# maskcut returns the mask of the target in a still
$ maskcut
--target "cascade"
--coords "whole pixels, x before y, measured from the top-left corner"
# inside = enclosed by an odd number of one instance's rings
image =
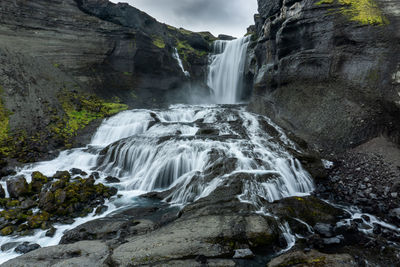
[[[248,112],[240,105],[181,105],[172,105],[169,109],[140,109],[125,111],[103,121],[86,147],[63,151],[56,159],[27,165],[18,170],[18,175],[24,175],[29,183],[32,172],[39,171],[50,177],[58,171],[78,168],[87,173],[97,171],[101,177],[97,181],[105,184],[105,178],[109,176],[117,177],[120,181],[110,184],[118,188],[119,197],[112,199],[107,203],[108,211],[100,216],[106,216],[118,209],[130,207],[141,194],[154,191],[166,192],[164,201],[179,206],[183,206],[208,196],[223,185],[241,189],[235,197],[242,202],[251,203],[260,213],[265,213],[263,208],[267,202],[272,202],[286,197],[308,195],[314,188],[313,180],[289,151],[296,150],[296,146],[286,137],[285,133],[268,118]],[[239,101],[242,87],[244,61],[248,42],[248,37],[232,41],[218,41],[214,43],[215,55],[211,57],[211,62],[208,83],[213,90],[218,103],[235,103]],[[10,242],[35,242],[43,247],[58,244],[64,232],[88,221],[98,218],[94,213],[85,218],[77,219],[73,225],[54,225],[57,231],[54,237],[45,237],[45,231],[39,230],[32,236],[0,238],[0,246]],[[289,246],[293,245],[295,240],[287,224],[281,224],[281,231]],[[17,256],[14,251],[0,252],[0,263]],[[186,73],[175,49],[175,56],[182,71]],[[0,182],[5,188],[5,181]],[[273,129],[272,132],[264,129]]]
[[[207,84],[213,91],[217,103],[222,104],[234,104],[240,102],[244,85],[244,70],[246,59],[246,55],[250,37],[244,37],[235,40],[229,41],[218,40],[213,43],[213,55],[210,56],[210,63],[208,71]]]
[[[184,69],[184,67],[181,59],[178,52],[177,48],[174,48],[174,52],[173,55],[174,59],[176,59],[178,63],[178,64],[182,71],[185,75],[185,76],[190,77],[190,73]]]

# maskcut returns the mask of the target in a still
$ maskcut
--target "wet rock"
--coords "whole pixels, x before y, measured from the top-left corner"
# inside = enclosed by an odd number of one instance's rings
[[[70,173],[67,171],[57,171],[53,176],[53,178],[62,180],[69,181],[69,180],[71,177]]]
[[[325,246],[338,245],[340,244],[342,239],[344,239],[343,235],[342,237],[338,237],[326,238],[322,239]]]
[[[251,250],[249,249],[239,249],[235,250],[235,253],[233,257],[235,259],[250,259],[255,257],[255,256]]]
[[[6,196],[5,192],[4,187],[3,189],[2,185],[0,185],[0,198],[5,198],[5,194]]]
[[[82,241],[68,245],[61,245],[37,249],[19,257],[11,260],[3,264],[4,267],[27,266],[102,266],[109,254],[109,250],[105,243],[97,241]]]
[[[47,191],[40,194],[39,199],[39,208],[43,210],[48,212],[52,212],[56,210],[57,208],[55,204],[55,199],[54,195],[51,191]]]
[[[72,168],[70,171],[71,175],[74,176],[79,175],[84,176],[88,176],[86,175],[88,174],[80,169],[76,168]]]
[[[333,229],[331,225],[328,224],[318,223],[314,226],[314,230],[317,231],[315,232],[325,237],[331,237],[332,235],[332,229]]]
[[[100,215],[107,211],[108,209],[108,207],[104,205],[97,207],[95,211],[95,213],[96,215]]]
[[[218,129],[210,128],[202,128],[197,131],[196,135],[217,135],[215,136],[219,135],[219,131]]]
[[[118,178],[110,176],[109,176],[105,178],[106,182],[109,183],[119,183],[120,181]]]
[[[100,178],[100,174],[97,172],[92,172],[91,175],[92,176],[97,180]]]
[[[10,250],[14,248],[20,244],[20,242],[11,242],[9,243],[8,243],[1,245],[1,251],[6,251]]]
[[[292,251],[284,254],[273,259],[268,263],[267,267],[294,266],[319,266],[334,267],[338,266],[347,267],[357,266],[357,265],[353,257],[347,254],[324,254],[319,252],[315,250],[311,250],[310,252],[306,253],[299,251]]]
[[[278,240],[279,236],[276,231],[278,231],[274,222],[261,216],[249,214],[245,216],[235,215],[221,215],[221,211],[219,215],[194,217],[182,217],[167,225],[147,234],[127,239],[127,242],[116,248],[112,255],[112,259],[115,263],[124,266],[129,264],[140,265],[150,264],[161,261],[165,259],[174,260],[185,258],[194,258],[200,254],[207,258],[217,258],[229,254],[234,255],[234,244],[246,241],[250,248],[260,248],[271,249]],[[232,221],[235,222],[234,230],[231,225]],[[173,244],[169,240],[174,240]],[[134,254],[134,260],[131,258]]]
[[[50,179],[41,173],[39,172],[33,172],[31,176],[32,179],[31,184],[32,191],[35,193],[40,193],[42,189],[43,185],[47,184],[48,183]]]
[[[46,232],[45,236],[49,237],[53,237],[55,234],[57,230],[56,228],[52,227]]]
[[[36,206],[37,204],[36,202],[31,199],[27,199],[23,201],[20,206],[22,210],[23,209],[30,209]]]
[[[29,186],[25,178],[23,177],[18,177],[13,179],[7,180],[7,190],[11,198],[17,199],[18,198],[25,195],[29,194]]]
[[[25,254],[32,251],[36,250],[40,248],[40,245],[36,244],[30,244],[29,242],[25,242],[19,245],[15,248],[15,252],[22,254]]]

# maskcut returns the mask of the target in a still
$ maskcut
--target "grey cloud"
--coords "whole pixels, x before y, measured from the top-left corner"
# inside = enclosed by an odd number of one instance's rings
[[[257,11],[257,0],[168,0],[111,0],[114,2],[127,2],[154,17],[158,20],[177,27],[182,27],[196,31],[210,31],[216,35],[223,33],[233,35],[238,37],[243,35],[249,25],[253,24],[253,16]]]

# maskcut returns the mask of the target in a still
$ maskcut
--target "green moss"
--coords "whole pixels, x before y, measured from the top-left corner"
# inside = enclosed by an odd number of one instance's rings
[[[10,235],[14,232],[14,228],[11,226],[6,226],[8,227],[4,227],[1,231],[1,235],[4,236]]]
[[[339,8],[339,12],[347,17],[352,21],[360,23],[364,25],[385,25],[389,23],[388,19],[384,15],[382,11],[379,7],[375,0],[321,0],[317,2],[316,1],[316,5],[325,5],[337,3],[343,6]]]
[[[37,181],[43,183],[47,183],[48,181],[48,177],[47,177],[41,173],[37,171],[36,171],[34,172],[33,172],[31,176],[32,178],[32,182]]]
[[[318,2],[315,4],[320,5],[333,4],[334,2],[334,0],[322,0]]]
[[[153,44],[157,47],[161,49],[165,48],[165,46],[166,46],[164,41],[161,37],[157,36],[153,35],[155,36],[152,36],[153,40]]]
[[[6,144],[9,138],[9,117],[10,113],[5,107],[1,96],[3,93],[3,89],[1,85],[0,88],[0,154],[7,156],[9,155],[9,153],[14,149],[10,146]]]
[[[127,76],[131,76],[133,74],[130,72],[123,72],[123,74]]]
[[[16,200],[9,200],[6,205],[7,208],[18,207],[20,205],[20,201]]]
[[[63,140],[67,147],[71,138],[75,136],[78,130],[82,129],[94,120],[104,118],[115,114],[121,111],[127,110],[128,106],[124,104],[119,103],[107,102],[93,95],[87,94],[81,94],[63,91],[59,96],[59,100],[62,105],[65,115],[62,119],[54,115],[53,118],[56,122],[50,125],[50,131]]]
[[[177,42],[176,47],[180,56],[185,60],[183,61],[188,61],[189,54],[190,55],[194,55],[198,57],[202,57],[207,55],[207,52],[205,51],[200,51],[195,49],[191,46],[190,46],[186,40],[184,41],[177,39],[176,42]]]
[[[340,4],[346,5],[345,7],[341,8],[341,12],[345,15],[351,19],[349,20],[358,22],[362,24],[383,25],[388,24],[388,21],[377,4],[374,0],[339,0]]]
[[[42,227],[43,223],[44,223],[50,220],[50,214],[44,211],[37,214],[27,217],[28,225],[31,229],[40,228]]]
[[[57,68],[61,65],[57,63],[56,63],[52,65],[56,68]]]

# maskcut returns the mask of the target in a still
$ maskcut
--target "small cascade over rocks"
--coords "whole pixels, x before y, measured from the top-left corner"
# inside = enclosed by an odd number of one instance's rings
[[[207,84],[213,91],[216,102],[220,104],[234,104],[240,102],[244,86],[244,71],[246,59],[246,55],[250,37],[244,37],[232,41],[218,40],[213,43],[213,55],[210,56],[210,63],[208,73]]]
[[[184,67],[182,61],[178,52],[177,48],[174,48],[174,50],[173,57],[177,60],[178,64],[182,71],[185,75],[185,76],[190,77],[190,73],[184,69]]]

